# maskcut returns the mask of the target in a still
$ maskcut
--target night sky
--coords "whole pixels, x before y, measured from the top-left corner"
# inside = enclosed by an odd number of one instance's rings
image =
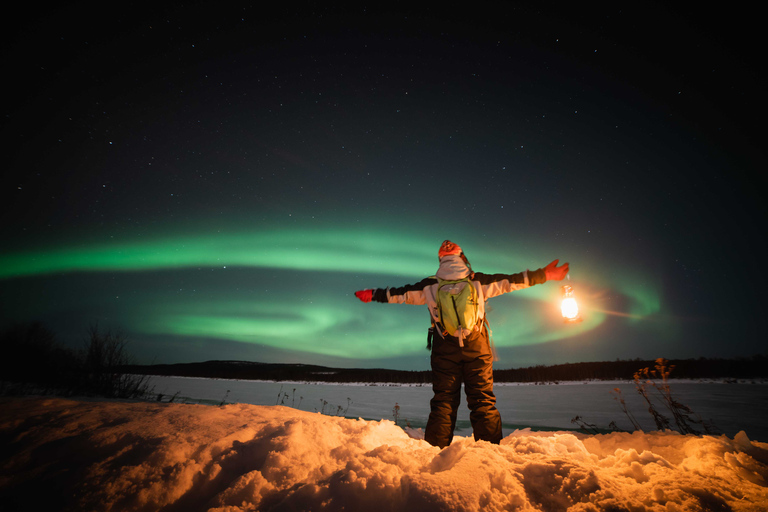
[[[437,4],[432,8],[325,8],[316,3],[285,2],[271,8],[234,2],[128,4],[120,10],[30,5],[4,24],[2,47],[5,93],[2,122],[2,250],[0,257],[1,326],[39,320],[68,346],[81,347],[90,325],[124,334],[138,363],[171,363],[220,359],[321,364],[342,367],[429,368],[426,307],[358,302],[354,290],[408,284],[435,273],[439,243],[448,238],[461,245],[476,271],[510,273],[539,268],[557,258],[570,263],[570,281],[582,306],[583,322],[565,325],[557,311],[561,283],[553,282],[489,300],[489,319],[502,368],[569,362],[640,358],[746,357],[766,353],[766,193],[764,41],[754,12],[689,11],[652,2],[609,7],[528,8],[508,2]]]

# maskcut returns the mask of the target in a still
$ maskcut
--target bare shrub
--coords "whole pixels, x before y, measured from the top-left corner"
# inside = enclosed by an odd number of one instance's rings
[[[126,347],[128,342],[124,336],[107,331],[103,333],[94,325],[89,328],[89,336],[85,343],[83,363],[83,389],[87,392],[111,398],[145,398],[150,392],[148,385],[148,375],[133,375],[125,373],[124,368],[132,362]]]
[[[669,381],[669,377],[674,367],[665,358],[658,358],[653,369],[648,367],[637,370],[633,377],[636,390],[646,404],[648,412],[652,416],[657,430],[675,430],[683,434],[715,434],[718,430],[709,422],[705,422],[688,407],[673,396]],[[634,430],[639,431],[643,430],[638,421],[628,408],[625,400],[619,388],[614,388],[612,393],[631,423]],[[577,416],[570,421],[579,425],[581,429],[588,433],[598,433],[599,429],[595,425],[586,423],[581,416]],[[660,404],[672,415],[672,421],[659,409]],[[609,425],[612,431],[618,430],[614,421]]]

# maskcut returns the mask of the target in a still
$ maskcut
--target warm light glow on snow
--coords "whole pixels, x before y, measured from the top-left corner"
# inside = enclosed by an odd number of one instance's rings
[[[626,510],[667,511],[704,510],[757,511],[768,506],[768,444],[750,440],[743,431],[733,437],[698,436],[664,432],[587,435],[569,431],[551,432],[513,431],[498,446],[458,436],[451,445],[441,451],[389,421],[354,420],[278,406],[228,405],[224,407],[150,402],[86,402],[43,398],[2,400],[1,436],[7,440],[0,472],[0,495],[25,509],[134,510],[210,510],[235,512],[249,510],[399,510],[438,511],[534,510],[589,511]]]

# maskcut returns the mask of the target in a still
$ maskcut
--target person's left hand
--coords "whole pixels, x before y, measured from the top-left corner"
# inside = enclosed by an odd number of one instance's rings
[[[560,259],[556,259],[546,266],[544,269],[547,280],[561,280],[565,278],[569,271],[569,265],[567,262],[559,267],[557,265]]]

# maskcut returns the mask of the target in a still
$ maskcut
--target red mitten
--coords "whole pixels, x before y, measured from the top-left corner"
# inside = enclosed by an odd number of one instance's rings
[[[355,291],[355,296],[360,300],[365,303],[371,302],[373,293],[373,289],[364,289],[366,290]]]
[[[559,260],[555,260],[547,265],[544,269],[547,280],[561,280],[565,278],[569,271],[569,263],[564,263],[561,267],[557,267]]]

